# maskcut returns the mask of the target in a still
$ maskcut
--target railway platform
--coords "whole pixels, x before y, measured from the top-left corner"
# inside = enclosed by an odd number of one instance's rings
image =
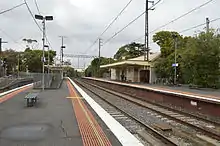
[[[26,85],[5,93],[1,93],[0,98],[0,146],[28,145],[35,146],[70,146],[74,145],[79,146],[118,146],[122,145],[131,146],[142,146],[141,142],[121,125],[88,95],[77,85],[70,79],[68,77],[62,84],[60,89],[52,90],[45,90],[40,92],[38,96],[39,100],[33,107],[27,107],[24,98],[28,93],[33,91],[33,84]]]
[[[90,81],[103,87],[123,93],[125,93],[138,98],[159,104],[169,107],[177,108],[181,110],[185,110],[185,109],[190,112],[195,112],[199,114],[203,114],[201,116],[209,115],[215,117],[220,117],[220,93],[216,90],[212,92],[213,91],[206,91],[191,89],[187,89],[183,87],[168,87],[151,85],[141,84],[136,84],[124,82],[120,82],[103,79],[97,78],[84,78],[84,80]]]

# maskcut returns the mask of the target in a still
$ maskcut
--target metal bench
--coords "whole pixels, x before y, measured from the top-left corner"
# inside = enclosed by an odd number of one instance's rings
[[[31,107],[35,105],[33,104],[36,104],[39,93],[29,93],[29,94],[25,96],[25,98],[27,102],[27,107]]]

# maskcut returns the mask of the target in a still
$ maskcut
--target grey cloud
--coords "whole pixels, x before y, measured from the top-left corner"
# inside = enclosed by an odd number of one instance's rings
[[[61,42],[60,38],[58,36],[63,35],[68,37],[65,41],[66,48],[64,53],[71,53],[76,54],[85,52],[88,48],[100,34],[114,17],[115,17],[128,1],[129,0],[45,0],[38,0],[38,4],[43,15],[54,15],[54,22],[47,22],[47,35],[54,49],[59,53]],[[22,37],[37,39],[39,43],[39,47],[42,46],[41,37],[42,39],[42,34],[38,29],[32,19],[25,6],[23,6],[13,11],[0,16],[0,28],[6,32],[22,45],[26,45],[21,40]],[[149,12],[149,23],[150,31],[175,18],[189,10],[209,0],[180,0],[176,1],[172,0],[162,0],[162,2],[156,6],[155,10]],[[206,17],[210,17],[212,19],[218,18],[220,1],[216,0],[213,0],[213,2],[182,19],[160,30],[174,30],[179,31],[204,22]],[[144,33],[144,17],[141,18],[117,36],[102,48],[102,55],[107,56],[113,56],[119,47],[126,44],[143,35]],[[102,37],[104,41],[106,40],[123,27],[142,12],[145,10],[145,0],[134,0],[131,4],[117,21]],[[1,0],[0,3],[1,7],[0,11],[6,9],[23,2],[23,0]],[[0,31],[0,37],[7,39],[9,43],[3,46],[8,48],[21,49],[20,45],[16,44],[8,37]],[[33,0],[26,0],[34,14],[37,14],[37,10]],[[92,55],[97,54],[98,45],[96,45],[85,53],[92,54]],[[184,33],[182,35],[192,35],[197,29]],[[152,50],[157,51],[159,50],[158,46],[151,44]],[[209,24],[214,28],[219,27],[218,22]],[[72,4],[75,2],[81,2],[75,6]],[[77,60],[74,58],[74,64],[77,64]],[[143,38],[139,40],[143,42]],[[151,39],[153,34],[150,34]],[[37,22],[41,25],[41,22]],[[198,28],[201,29],[204,27]]]

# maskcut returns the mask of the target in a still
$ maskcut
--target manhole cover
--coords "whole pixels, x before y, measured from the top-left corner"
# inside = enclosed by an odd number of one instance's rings
[[[45,138],[46,138],[47,135],[49,135],[49,133],[52,128],[50,125],[46,124],[28,124],[24,125],[19,125],[6,128],[2,130],[0,134],[0,138],[2,138],[12,140],[26,141],[41,140]]]

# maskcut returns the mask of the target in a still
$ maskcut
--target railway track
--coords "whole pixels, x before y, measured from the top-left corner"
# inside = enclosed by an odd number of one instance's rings
[[[115,107],[116,108],[134,120],[146,128],[148,132],[151,131],[151,134],[158,138],[158,139],[162,139],[165,141],[169,141],[174,145],[180,145],[179,143],[172,138],[169,137],[175,137],[175,134],[173,136],[173,132],[176,133],[179,133],[176,135],[181,135],[180,138],[184,139],[184,136],[186,136],[188,140],[184,140],[188,142],[189,142],[189,145],[198,145],[198,143],[196,144],[195,143],[201,140],[201,141],[205,141],[208,139],[202,134],[199,136],[198,134],[197,137],[191,137],[191,139],[189,135],[190,133],[185,133],[179,129],[176,129],[172,127],[172,132],[170,131],[159,131],[158,133],[158,129],[151,125],[146,124],[146,122],[141,121],[137,118],[130,114],[126,111],[123,110],[119,107],[118,107],[113,103],[106,99],[102,99],[104,100]],[[144,102],[142,101],[141,100],[139,104],[138,102],[126,98],[125,95],[117,93],[113,91],[106,89],[103,88],[93,84],[85,82],[77,81],[78,83],[79,84],[88,90],[101,98],[104,98],[97,94],[96,90],[94,90],[94,88],[98,89],[104,92],[107,92],[111,94],[120,98],[122,98],[128,101],[136,104],[145,108],[146,105],[142,105],[140,104]],[[164,112],[163,114],[163,109],[160,108],[155,106],[156,105],[148,105],[148,107],[147,108],[153,111],[159,113],[156,115],[152,115],[158,117],[164,116],[162,117],[167,117],[167,121],[171,122],[172,121],[177,121],[182,124],[187,125],[188,127],[191,125],[183,123],[184,122],[179,120],[182,119],[183,119],[178,113],[178,116],[175,112],[171,113],[171,110],[169,113],[165,113],[173,116],[175,115],[175,118],[169,118]],[[199,143],[199,145],[217,145],[218,143],[217,141],[209,140],[208,141],[206,144],[202,143]],[[196,142],[192,142],[192,144],[188,141],[194,141],[194,138]],[[178,120],[174,119],[176,118],[179,117],[179,119]],[[190,127],[192,127],[195,129],[194,125]],[[169,142],[165,142],[163,143],[167,143]],[[190,121],[188,118],[187,120]],[[150,112],[149,112],[149,113],[153,114]],[[195,139],[200,139],[198,140]],[[186,121],[186,117],[185,120]]]
[[[153,111],[157,112],[166,117],[179,122],[186,125],[191,126],[191,127],[196,129],[207,134],[209,136],[218,140],[220,140],[220,125],[217,123],[212,122],[204,119],[199,118],[190,114],[188,115],[182,113],[173,109],[168,109],[161,106],[152,104],[142,100],[136,99],[130,96],[115,92],[111,90],[89,83],[91,85],[107,92],[111,94],[113,94],[122,98],[149,109]]]
[[[146,128],[152,135],[158,139],[160,139],[159,141],[163,142],[159,144],[164,144],[172,146],[178,146],[174,142],[158,132],[148,125],[147,125],[136,118],[130,114],[116,106],[104,98],[100,96],[95,92],[92,90],[91,89],[93,88],[89,88],[84,84],[83,83],[76,80],[73,80],[79,85],[85,89],[92,93],[111,106],[112,107],[115,109],[110,108],[110,110],[108,107],[107,111],[109,114],[117,120],[120,121],[120,118],[121,119],[126,119],[124,122],[130,121],[128,126],[126,123],[122,125],[125,126],[126,129],[129,129],[130,132],[134,134],[136,132],[134,131],[139,131],[143,128]],[[121,122],[123,122],[123,121],[121,120]],[[149,144],[150,143],[146,144],[149,145]],[[133,122],[132,124],[130,123]],[[106,111],[106,108],[105,109]]]

